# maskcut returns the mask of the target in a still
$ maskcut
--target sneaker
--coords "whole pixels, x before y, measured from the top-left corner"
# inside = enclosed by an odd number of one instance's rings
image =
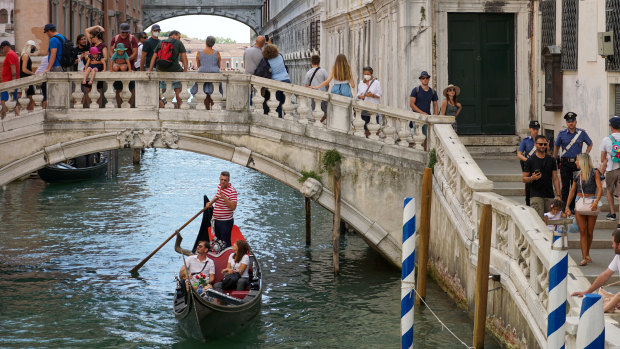
[[[612,221],[616,220],[616,215],[615,213],[613,214],[610,213],[606,215],[606,220]]]

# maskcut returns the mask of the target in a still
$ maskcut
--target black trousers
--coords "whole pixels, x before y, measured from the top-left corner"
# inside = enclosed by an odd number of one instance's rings
[[[530,183],[525,183],[525,202],[527,206],[530,206]],[[525,165],[524,167],[525,162],[520,160],[521,167],[523,172],[525,172]]]
[[[573,179],[573,173],[578,170],[574,162],[569,162],[562,160],[561,163],[560,175],[561,179],[561,196],[562,200],[566,205],[566,203],[570,190]],[[570,206],[570,210],[574,212],[575,202],[577,200],[572,200]]]
[[[215,236],[221,241],[225,242],[226,246],[227,247],[231,246],[231,233],[234,223],[234,218],[229,220],[214,220]]]

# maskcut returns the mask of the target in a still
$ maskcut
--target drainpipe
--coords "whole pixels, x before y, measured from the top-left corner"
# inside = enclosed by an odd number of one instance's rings
[[[536,65],[536,60],[535,23],[535,16],[536,12],[535,9],[537,3],[536,0],[530,0],[529,13],[529,36],[531,49],[530,56],[530,93],[531,97],[530,108],[530,120],[536,120]]]

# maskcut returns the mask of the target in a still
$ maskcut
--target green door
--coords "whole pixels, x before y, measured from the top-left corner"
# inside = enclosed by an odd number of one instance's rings
[[[464,13],[448,13],[448,80],[462,89],[458,100],[464,108],[457,118],[458,134],[515,134],[515,87],[514,38],[514,16],[510,14]]]

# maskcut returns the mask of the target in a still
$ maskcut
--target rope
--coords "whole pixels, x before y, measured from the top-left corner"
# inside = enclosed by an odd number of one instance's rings
[[[422,302],[428,309],[431,313],[437,320],[442,326],[442,330],[445,328],[449,333],[465,347],[469,349],[475,349],[475,347],[473,346],[469,346],[455,334],[450,329],[445,323],[443,323],[435,313],[420,295],[415,288],[411,289],[416,293]]]

